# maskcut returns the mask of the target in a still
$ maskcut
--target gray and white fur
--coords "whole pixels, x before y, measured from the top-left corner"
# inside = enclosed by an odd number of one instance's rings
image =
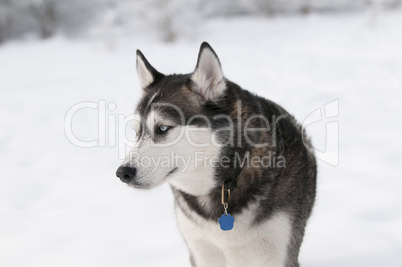
[[[137,133],[137,141],[130,154],[115,173],[122,181],[135,188],[149,189],[168,181],[171,186],[175,200],[175,209],[179,228],[189,249],[191,266],[196,267],[258,267],[299,266],[298,257],[307,221],[312,211],[316,192],[316,165],[315,158],[308,148],[312,144],[299,123],[285,109],[269,100],[250,93],[224,77],[218,57],[210,45],[205,42],[201,45],[195,70],[189,74],[164,75],[151,66],[141,52],[137,50],[137,71],[143,94],[135,112],[134,128]],[[221,201],[222,185],[231,190],[228,212],[235,218],[234,229],[222,232],[217,221],[224,211]],[[248,164],[251,159],[265,159],[267,164]],[[162,165],[165,160],[174,156],[178,159]]]

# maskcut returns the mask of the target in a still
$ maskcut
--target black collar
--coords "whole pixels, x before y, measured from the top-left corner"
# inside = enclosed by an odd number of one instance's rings
[[[237,178],[239,177],[237,177],[234,179],[230,178],[230,179],[225,180],[224,185],[224,189],[226,190],[231,189],[229,190],[233,191],[233,189],[237,188]]]

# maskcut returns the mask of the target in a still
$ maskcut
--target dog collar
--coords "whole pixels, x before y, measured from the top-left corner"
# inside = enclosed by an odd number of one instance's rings
[[[236,188],[237,188],[237,178],[232,179],[231,177],[230,179],[228,179],[224,182],[223,187],[224,185],[225,190],[232,189],[232,190]]]

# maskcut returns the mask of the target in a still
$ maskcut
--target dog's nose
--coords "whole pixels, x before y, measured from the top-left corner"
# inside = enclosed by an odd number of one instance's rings
[[[136,168],[132,167],[125,166],[121,166],[117,169],[116,174],[116,176],[120,178],[121,181],[127,183],[131,182],[134,178],[136,174]]]

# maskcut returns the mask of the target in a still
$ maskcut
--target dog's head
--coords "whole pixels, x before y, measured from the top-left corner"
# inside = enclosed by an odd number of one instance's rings
[[[204,194],[217,185],[213,178],[222,147],[222,138],[223,134],[216,130],[220,120],[218,114],[223,114],[225,96],[227,89],[227,82],[223,75],[218,57],[209,44],[204,42],[200,48],[197,64],[193,73],[180,75],[165,75],[157,71],[147,60],[141,52],[137,50],[137,72],[143,94],[134,114],[134,129],[137,134],[136,144],[123,163],[118,169],[116,175],[124,182],[137,188],[152,188],[167,180],[175,187],[192,194]]]

